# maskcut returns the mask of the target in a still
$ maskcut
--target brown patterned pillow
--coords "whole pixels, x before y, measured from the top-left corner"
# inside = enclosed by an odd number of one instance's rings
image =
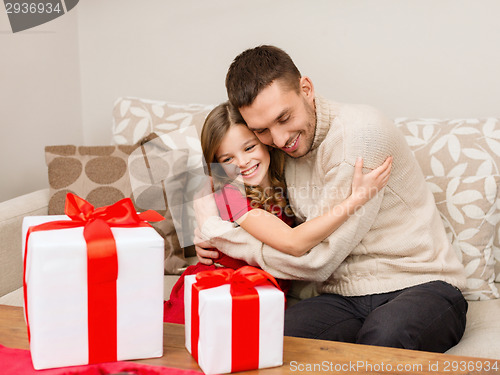
[[[497,206],[497,202],[500,197],[499,190],[500,176],[473,177],[427,177],[426,182],[434,195],[435,201],[444,224],[446,232],[458,257],[466,268],[467,286],[463,294],[467,300],[478,300],[499,298],[499,294],[494,281],[495,277],[495,261],[493,253],[493,245],[496,223],[500,210]]]
[[[132,196],[128,173],[127,162],[128,156],[138,146],[83,146],[65,145],[63,146],[46,146],[45,151],[46,163],[48,167],[48,176],[50,191],[50,197],[48,209],[48,214],[64,214],[64,206],[67,192],[71,192],[83,198],[96,207],[112,204],[123,198]]]
[[[137,150],[141,150],[141,145],[97,146],[85,146],[66,145],[62,146],[49,146],[45,148],[46,163],[48,167],[48,176],[50,189],[49,214],[64,214],[64,207],[67,192],[71,192],[83,198],[96,207],[108,205],[126,197],[130,197],[139,212],[149,209],[155,209],[164,216],[166,220],[151,225],[165,238],[165,274],[175,273],[179,275],[187,265],[184,250],[179,244],[172,217],[167,204],[160,205],[156,202],[152,203],[151,198],[156,198],[158,194],[151,194],[159,186],[151,186],[149,190],[134,194],[132,188],[129,167],[129,159]],[[163,181],[157,181],[164,186],[169,186]],[[142,173],[149,174],[147,167]],[[144,157],[141,153],[141,157],[144,163]]]

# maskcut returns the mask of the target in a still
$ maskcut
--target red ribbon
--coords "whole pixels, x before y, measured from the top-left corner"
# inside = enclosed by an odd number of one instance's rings
[[[28,338],[30,335],[28,312],[26,274],[26,267],[28,252],[28,240],[31,233],[38,231],[65,229],[84,226],[83,232],[87,247],[88,315],[89,364],[117,360],[117,321],[116,282],[118,275],[118,264],[116,246],[111,227],[144,227],[150,225],[145,221],[159,221],[165,219],[159,214],[151,209],[138,215],[130,198],[123,199],[110,206],[106,206],[95,209],[89,202],[69,192],[66,198],[65,213],[72,220],[54,221],[30,227],[26,235],[23,277],[25,312],[28,329]]]
[[[199,319],[199,291],[230,283],[230,291],[232,299],[232,337],[231,360],[231,372],[237,372],[259,368],[259,297],[255,287],[261,285],[273,285],[280,289],[278,284],[272,275],[260,269],[249,266],[245,266],[235,271],[228,269],[222,269],[201,272],[196,275],[197,282],[192,285],[191,328],[191,349],[193,357],[198,361]]]

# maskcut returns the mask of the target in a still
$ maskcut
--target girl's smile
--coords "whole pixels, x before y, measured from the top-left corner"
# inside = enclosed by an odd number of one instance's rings
[[[253,176],[254,172],[256,172],[260,164],[260,163],[246,170],[242,171],[241,172],[244,178]]]

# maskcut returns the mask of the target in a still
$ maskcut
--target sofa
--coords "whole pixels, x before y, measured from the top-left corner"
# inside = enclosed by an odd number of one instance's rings
[[[434,197],[446,231],[457,255],[464,265],[467,276],[467,288],[462,292],[469,303],[466,331],[460,342],[447,353],[454,355],[500,359],[500,298],[498,290],[500,285],[500,120],[495,118],[475,119],[461,119],[397,118],[394,123],[400,129],[418,161]],[[24,216],[60,213],[63,193],[73,191],[85,198],[109,195],[116,200],[120,194],[132,196],[138,206],[142,201],[135,192],[149,192],[151,188],[137,187],[142,178],[133,173],[122,173],[114,182],[109,182],[109,171],[104,173],[101,183],[87,171],[100,160],[100,170],[110,162],[129,157],[129,168],[133,150],[144,150],[145,141],[159,140],[171,150],[185,156],[175,158],[177,165],[168,168],[197,169],[201,162],[201,150],[198,137],[205,117],[214,105],[184,104],[129,97],[116,99],[112,113],[112,146],[103,146],[107,158],[105,164],[101,148],[93,160],[87,158],[99,148],[82,148],[74,146],[65,149],[47,147],[45,155],[49,172],[49,187],[0,203],[0,304],[22,306],[21,224]],[[157,230],[165,237],[165,298],[167,299],[175,282],[185,267],[197,261],[193,248],[178,232],[182,225],[175,217],[170,194],[167,202],[159,208],[167,218],[168,225]],[[89,188],[88,180],[78,187],[76,181],[83,176],[72,177],[72,182],[63,182],[68,173],[58,169],[68,155],[72,158],[66,167],[74,169],[74,159],[85,160],[85,170],[92,180],[91,192],[77,191],[83,186]],[[288,297],[290,303],[315,294],[312,283],[294,282]],[[165,182],[153,181],[150,186],[164,188]],[[149,162],[151,169],[154,159],[150,154]],[[187,183],[182,189],[190,190]],[[132,151],[126,148],[133,145]],[[126,153],[117,156],[116,152]]]

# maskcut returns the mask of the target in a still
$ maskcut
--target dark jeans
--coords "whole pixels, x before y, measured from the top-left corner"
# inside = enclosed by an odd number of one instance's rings
[[[458,343],[464,333],[466,321],[467,303],[458,289],[451,285],[442,281],[434,281],[397,291],[388,293],[356,297],[345,297],[334,294],[324,294],[304,300],[290,307],[285,313],[285,335],[292,336],[363,344],[438,352],[444,352]]]

